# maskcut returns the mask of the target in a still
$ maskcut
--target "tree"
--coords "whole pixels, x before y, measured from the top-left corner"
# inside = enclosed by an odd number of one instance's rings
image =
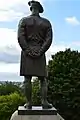
[[[13,93],[9,95],[0,96],[0,119],[3,120],[10,120],[11,115],[16,111],[14,110],[17,110],[19,105],[24,105],[25,101],[25,97],[24,97],[17,93]]]
[[[80,117],[80,53],[77,51],[71,51],[70,49],[66,49],[64,52],[62,51],[59,52],[54,55],[52,55],[52,60],[49,61],[48,66],[48,82],[49,80],[48,97],[49,99],[54,105],[58,110],[60,113],[65,119],[66,120],[78,120],[80,119],[79,115]]]
[[[17,91],[19,93],[21,93],[21,88],[20,90],[19,86],[15,85],[11,82],[7,82],[4,84],[0,85],[0,95],[8,95]]]

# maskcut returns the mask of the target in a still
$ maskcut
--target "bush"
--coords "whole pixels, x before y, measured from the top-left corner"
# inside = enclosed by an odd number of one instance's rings
[[[66,119],[64,120],[79,120],[80,118],[80,53],[77,51],[71,51],[70,49],[66,49],[63,53],[63,51],[61,51],[56,54],[52,56],[52,60],[49,61],[48,68],[49,73],[48,74],[49,85],[48,96],[49,99],[54,105],[58,110],[61,115]]]
[[[4,84],[0,85],[0,95],[8,95],[12,93],[18,91],[16,92],[21,93],[21,91],[19,87],[20,86],[15,85],[11,82],[7,82]]]
[[[13,94],[2,96],[0,96],[0,120],[10,120],[10,118],[13,113],[16,109],[18,109],[19,104],[20,105],[23,105],[25,102],[25,98],[17,93],[13,93]]]

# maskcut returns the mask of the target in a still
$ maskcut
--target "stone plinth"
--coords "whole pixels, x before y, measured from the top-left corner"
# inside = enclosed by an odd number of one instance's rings
[[[17,111],[15,111],[12,115],[10,120],[64,120],[57,112],[57,111],[54,107],[51,109],[42,109],[42,107],[32,107],[31,111],[30,109],[27,109],[22,106],[20,106]]]
[[[34,107],[33,105],[32,109],[27,109],[22,106],[21,105],[18,109],[18,115],[57,115],[57,110],[55,108],[49,109],[42,109],[42,107]]]

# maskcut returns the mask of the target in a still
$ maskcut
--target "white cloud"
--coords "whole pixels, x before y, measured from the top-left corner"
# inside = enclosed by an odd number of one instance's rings
[[[74,16],[73,17],[69,17],[65,18],[66,22],[72,25],[77,26],[75,25],[80,25],[80,21]]]
[[[0,72],[0,81],[10,81],[19,82],[23,82],[24,78],[24,77],[19,76],[17,73],[13,73],[5,72]]]
[[[17,29],[16,31],[13,29],[4,28],[0,28],[0,47],[8,46],[12,47],[10,46],[14,46],[18,48],[19,49],[20,49],[18,44],[17,37]]]
[[[14,46],[7,46],[3,47],[0,47],[0,52],[4,51],[2,52],[7,53],[13,55],[19,55],[20,53],[20,51]]]
[[[29,10],[28,1],[30,0],[3,0],[1,1],[0,2],[0,21],[11,21],[16,19],[17,20],[21,18],[27,14],[29,14],[30,11]],[[43,0],[37,0],[40,1],[42,3]]]
[[[4,72],[9,73],[7,72],[12,73],[19,73],[19,70],[20,64],[12,64],[0,63],[0,72]]]
[[[0,21],[8,21],[8,22],[12,20],[16,20],[22,17],[23,15],[24,17],[24,13],[20,12],[17,12],[13,10],[4,10],[6,11],[1,10],[0,13]]]
[[[9,63],[7,64],[12,63],[12,64],[15,63],[19,63],[20,59],[20,51],[14,46],[8,46],[4,47],[0,47],[0,62]]]
[[[69,45],[61,44],[63,45],[59,44],[55,44],[54,40],[53,43],[47,52],[46,51],[46,55],[47,61],[46,59],[48,65],[48,61],[51,59],[51,55],[53,55],[58,52],[61,51],[65,51],[66,48],[71,48],[71,45]]]
[[[6,1],[6,0],[2,0],[2,1],[0,1],[0,21],[10,21],[16,19],[17,17],[20,17],[20,15],[22,16],[23,14],[22,12],[24,11],[21,9],[21,10],[19,9],[20,11],[18,11],[18,8],[21,7],[21,5],[24,5],[24,2],[25,0],[22,0],[22,3],[21,0],[14,0],[12,1],[12,0],[8,0]],[[26,2],[25,2],[25,5],[26,5]],[[21,11],[22,10],[22,12]],[[27,7],[28,8],[28,7]],[[28,10],[28,9],[27,10]]]
[[[0,2],[0,7],[1,9],[5,8],[3,9],[8,9],[14,6],[16,6],[22,4],[28,6],[28,1],[31,1],[29,0],[12,0],[14,1],[9,0],[5,1],[7,0],[3,0],[1,1]],[[42,2],[42,0],[38,0],[36,1]]]
[[[72,44],[74,46],[80,47],[80,41],[73,41]]]
[[[19,46],[17,38],[17,31],[16,31],[12,29],[4,28],[0,28],[0,62],[3,62],[10,63],[8,62],[13,63],[18,63],[19,61],[21,48]]]

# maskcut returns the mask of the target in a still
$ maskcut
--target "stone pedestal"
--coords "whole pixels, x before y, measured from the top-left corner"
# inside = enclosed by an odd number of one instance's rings
[[[10,120],[64,120],[57,112],[57,111],[54,107],[51,109],[42,109],[42,107],[32,107],[31,111],[30,109],[27,109],[22,106],[20,106],[17,111],[15,111],[12,115]]]

